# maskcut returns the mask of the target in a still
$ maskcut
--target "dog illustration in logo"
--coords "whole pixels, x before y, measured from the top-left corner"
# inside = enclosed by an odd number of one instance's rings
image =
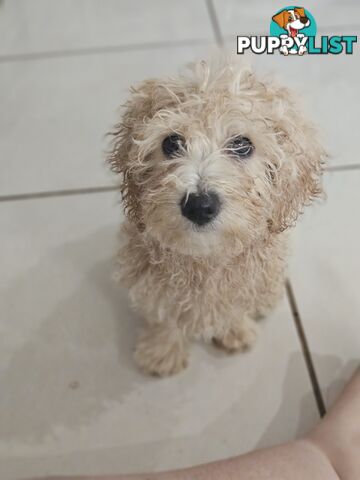
[[[272,20],[276,23],[282,28],[287,31],[287,35],[282,35],[279,37],[289,37],[293,39],[297,37],[300,39],[306,36],[298,31],[302,30],[310,25],[310,20],[307,16],[304,8],[295,7],[292,9],[285,9],[281,11],[272,17]],[[280,50],[284,55],[288,55],[289,53],[303,55],[307,50],[306,45],[301,45],[297,50],[293,49],[289,51],[286,46],[281,47]]]

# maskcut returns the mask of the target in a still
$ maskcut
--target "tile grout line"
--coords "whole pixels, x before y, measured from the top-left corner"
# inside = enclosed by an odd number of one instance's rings
[[[88,187],[75,189],[69,189],[28,193],[20,194],[0,195],[0,202],[6,202],[27,200],[48,198],[55,197],[60,197],[86,194],[101,193],[120,190],[118,186],[109,185],[109,186],[92,187]]]
[[[223,48],[224,46],[224,42],[219,23],[215,8],[213,2],[213,0],[206,0],[206,5],[212,27],[216,42],[218,46],[218,47]]]
[[[306,366],[312,387],[320,417],[323,417],[326,413],[326,409],[324,401],[317,376],[308,344],[305,332],[297,305],[293,288],[289,279],[286,279],[285,286],[288,300],[297,332],[302,349]]]
[[[119,186],[109,185],[94,187],[88,187],[73,189],[68,189],[47,191],[37,192],[32,192],[16,194],[0,195],[0,202],[22,201],[23,200],[40,199],[44,198],[59,197],[85,194],[100,193],[119,190]],[[358,170],[360,169],[360,164],[350,164],[342,166],[340,165],[338,166],[330,167],[326,168],[325,172],[336,172]]]
[[[326,168],[326,171],[329,172],[343,171],[356,170],[360,169],[360,164],[348,164],[346,165],[330,166]]]
[[[153,49],[158,49],[170,47],[179,47],[188,45],[201,44],[207,43],[209,39],[203,38],[198,39],[187,39],[172,41],[162,41],[123,45],[112,45],[93,47],[88,47],[66,50],[35,52],[24,53],[6,54],[0,55],[0,63],[9,63],[23,61],[41,60],[91,55],[105,53],[118,53],[130,51],[139,51]],[[213,0],[205,0],[216,41],[219,47],[224,47],[225,41],[235,38],[234,35],[222,35],[215,8],[213,4]],[[324,27],[318,31],[324,32],[336,29],[356,29],[360,27],[360,24],[354,24],[352,25],[334,26]]]
[[[145,50],[167,48],[173,48],[190,45],[207,43],[210,40],[205,38],[199,39],[188,39],[164,42],[153,42],[124,45],[110,45],[106,46],[82,48],[67,50],[49,51],[13,54],[4,55],[0,55],[0,63],[10,63],[24,61],[43,60],[69,57],[93,55],[107,53],[116,53]]]

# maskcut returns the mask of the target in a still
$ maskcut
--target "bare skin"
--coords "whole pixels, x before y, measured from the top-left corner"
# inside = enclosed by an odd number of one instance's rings
[[[360,368],[359,368],[335,405],[325,417],[307,436],[302,439],[279,446],[256,451],[229,459],[186,469],[168,472],[150,474],[85,477],[52,477],[46,480],[220,480],[303,480],[307,479],[316,480],[360,480]]]
[[[341,479],[342,480],[355,480],[360,479],[360,367],[357,371],[334,406],[325,417],[312,431],[308,436],[309,441],[313,442],[326,455]]]

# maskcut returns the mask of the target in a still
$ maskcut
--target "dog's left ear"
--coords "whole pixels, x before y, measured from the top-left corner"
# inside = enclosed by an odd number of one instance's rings
[[[305,10],[304,8],[298,7],[294,9],[295,13],[299,14],[301,18],[302,17],[306,17]]]
[[[279,88],[273,98],[274,118],[274,130],[278,153],[278,158],[271,167],[270,175],[272,182],[271,192],[273,209],[272,215],[268,222],[270,231],[276,233],[282,232],[289,227],[293,226],[297,218],[302,212],[304,207],[309,204],[323,193],[321,179],[325,164],[326,154],[319,141],[317,131],[301,112],[293,95],[288,89]]]

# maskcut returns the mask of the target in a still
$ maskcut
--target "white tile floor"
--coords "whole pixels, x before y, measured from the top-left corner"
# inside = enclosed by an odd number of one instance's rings
[[[173,378],[159,381],[139,375],[132,362],[131,351],[139,319],[129,309],[125,293],[114,286],[111,278],[116,236],[121,217],[118,193],[110,192],[12,200],[4,196],[114,185],[114,180],[102,165],[106,143],[103,137],[116,118],[116,108],[125,98],[128,85],[145,77],[175,72],[180,64],[207,54],[214,44],[213,22],[217,20],[228,48],[235,49],[235,36],[244,26],[253,31],[265,31],[274,8],[270,2],[257,1],[257,7],[235,0],[215,1],[216,18],[211,23],[206,2],[103,0],[3,0],[0,4],[0,241],[0,478],[6,480],[35,475],[63,473],[131,472],[179,467],[223,457],[287,440],[307,430],[318,419],[318,410],[287,299],[263,324],[260,340],[252,353],[229,358],[202,344],[194,347],[190,369]],[[341,170],[326,174],[327,202],[307,212],[296,231],[291,268],[291,280],[325,404],[329,406],[359,361],[360,348],[359,258],[360,229],[360,175],[356,132],[359,109],[359,54],[348,57],[306,57],[288,64],[282,57],[257,56],[253,61],[258,70],[272,71],[300,92],[308,109],[318,123],[331,156],[330,164]],[[323,28],[360,31],[359,7],[355,1],[339,2],[322,0],[320,8],[307,3],[318,19],[324,10]]]
[[[232,35],[241,35],[268,34],[271,17],[278,11],[286,6],[277,0],[257,0],[254,2],[250,2],[231,0],[213,0],[223,36],[226,38]],[[338,0],[308,0],[302,5],[311,12],[316,20],[317,24],[319,30],[341,26],[341,31],[353,30],[353,26],[359,25],[360,19],[360,6],[358,0],[343,0],[340,7]],[[352,34],[348,32],[345,34]]]

